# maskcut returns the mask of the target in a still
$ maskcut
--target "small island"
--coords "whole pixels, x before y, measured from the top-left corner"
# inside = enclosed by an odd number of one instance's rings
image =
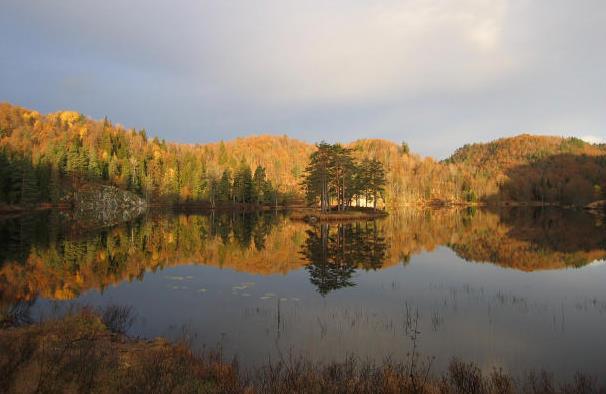
[[[302,185],[305,193],[307,208],[298,208],[293,210],[290,217],[296,220],[303,220],[313,223],[322,221],[367,220],[379,218],[387,215],[387,211],[378,209],[379,199],[385,205],[384,195],[386,182],[385,172],[383,164],[375,158],[365,158],[359,161],[354,157],[352,149],[344,147],[340,144],[330,144],[322,142],[317,145],[317,150],[311,154],[303,178]]]

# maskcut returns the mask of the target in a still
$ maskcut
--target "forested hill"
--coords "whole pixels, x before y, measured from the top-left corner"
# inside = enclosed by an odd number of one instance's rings
[[[45,115],[6,103],[0,105],[0,176],[4,180],[0,198],[13,204],[47,198],[51,200],[59,198],[60,189],[84,182],[109,183],[138,193],[150,199],[169,202],[207,200],[212,197],[231,201],[231,190],[220,190],[223,176],[229,183],[226,188],[231,189],[236,176],[252,177],[255,170],[259,167],[257,179],[261,184],[259,198],[275,198],[275,193],[285,196],[298,191],[298,179],[314,146],[285,136],[255,136],[202,145],[178,144],[147,137],[145,130],[126,129],[107,120],[99,121],[91,120],[76,112],[66,111]],[[37,179],[39,190],[30,191],[31,187],[22,188],[23,184],[33,183]]]
[[[486,190],[480,197],[501,201],[525,201],[556,202],[564,204],[584,205],[593,200],[603,199],[606,185],[606,144],[591,144],[574,137],[566,138],[550,136],[539,136],[524,134],[515,137],[498,139],[492,142],[466,145],[456,151],[445,163],[462,167],[470,171],[468,177],[471,181],[473,190]]]
[[[126,129],[107,120],[92,120],[77,112],[65,111],[45,115],[17,106],[5,103],[0,105],[0,203],[12,205],[28,205],[47,202],[57,202],[66,191],[88,182],[111,184],[138,193],[151,201],[174,202],[210,201],[214,203],[241,202],[274,203],[279,200],[302,198],[301,179],[311,153],[316,149],[314,145],[284,136],[255,136],[206,144],[175,144],[147,136],[145,130]],[[580,205],[602,198],[606,181],[605,146],[587,144],[579,139],[522,135],[485,144],[472,144],[459,149],[447,160],[440,162],[411,153],[406,145],[375,139],[360,140],[347,144],[356,160],[377,159],[384,164],[386,172],[385,203],[389,206],[423,204],[439,202],[520,201],[556,202]]]
[[[551,136],[542,136],[524,134],[513,137],[503,138],[487,143],[478,143],[466,145],[456,150],[445,162],[458,163],[489,169],[496,169],[505,170],[517,166],[544,159],[550,156],[566,154],[577,155],[599,156],[606,153],[606,144],[597,145],[588,143],[578,138],[566,138]]]

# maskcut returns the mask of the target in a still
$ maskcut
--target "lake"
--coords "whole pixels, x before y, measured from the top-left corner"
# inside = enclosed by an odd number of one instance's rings
[[[137,316],[128,334],[150,338],[162,336],[174,339],[187,337],[195,348],[220,348],[227,359],[235,355],[245,367],[300,356],[313,360],[341,360],[350,355],[379,362],[385,359],[404,360],[414,347],[423,359],[432,357],[432,372],[442,372],[452,357],[475,362],[487,372],[496,366],[518,376],[532,369],[545,369],[567,379],[577,370],[597,376],[606,376],[606,367],[600,360],[606,350],[606,232],[601,219],[583,212],[554,208],[521,208],[481,209],[402,210],[376,221],[313,225],[290,220],[285,213],[245,213],[183,214],[152,212],[136,221],[109,229],[84,231],[67,223],[57,211],[0,219],[0,307],[5,311],[19,304],[34,321],[62,313],[76,306],[131,305]]]

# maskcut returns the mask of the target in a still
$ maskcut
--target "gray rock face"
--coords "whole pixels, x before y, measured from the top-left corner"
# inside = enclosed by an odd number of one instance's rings
[[[147,208],[147,204],[145,200],[133,193],[112,186],[100,185],[87,185],[76,192],[74,192],[69,197],[73,210],[71,213],[72,219],[78,221],[83,227],[101,227],[110,226],[136,218],[145,212]]]

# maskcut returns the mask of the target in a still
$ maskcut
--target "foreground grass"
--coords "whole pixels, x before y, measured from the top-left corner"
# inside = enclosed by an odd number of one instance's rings
[[[145,341],[130,338],[122,334],[131,322],[128,309],[114,308],[103,311],[85,310],[39,324],[0,330],[0,393],[98,392],[103,393],[374,393],[581,393],[606,392],[598,387],[595,380],[579,374],[568,384],[556,385],[552,376],[546,373],[529,373],[522,379],[516,380],[498,369],[486,375],[474,364],[453,359],[446,373],[438,377],[429,375],[429,364],[414,359],[401,363],[387,361],[381,364],[361,363],[353,357],[342,362],[319,365],[300,359],[266,365],[255,371],[245,373],[240,371],[236,362],[226,363],[216,353],[195,354],[183,343],[170,344],[163,340]]]

